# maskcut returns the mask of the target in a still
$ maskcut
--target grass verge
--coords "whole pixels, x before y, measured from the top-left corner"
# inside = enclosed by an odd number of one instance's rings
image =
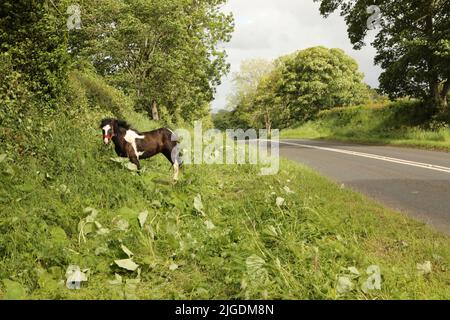
[[[41,113],[31,114],[22,126],[0,131],[1,148],[0,155],[0,297],[5,299],[347,299],[450,299],[450,239],[405,216],[382,207],[358,194],[340,187],[306,168],[284,160],[278,175],[259,176],[259,167],[247,165],[217,165],[185,166],[177,185],[170,184],[170,164],[161,156],[141,162],[146,170],[139,175],[116,158],[113,150],[102,145],[98,124],[101,118],[110,116],[123,117],[140,129],[147,130],[160,126],[133,111],[125,97],[95,76],[81,73],[72,75],[72,99],[55,114],[45,117]],[[86,277],[79,291],[66,288],[67,271],[71,265],[78,265]],[[380,290],[366,290],[367,283],[378,286]]]
[[[316,120],[307,123],[293,129],[286,129],[281,132],[281,138],[327,139],[363,143],[405,146],[450,152],[450,128],[444,123],[430,123],[431,128],[424,128],[418,124],[424,116],[417,109],[421,106],[414,102],[399,102],[384,106],[378,106],[374,107],[366,106],[333,109],[320,113]]]
[[[161,156],[144,163],[146,171],[140,176],[112,159],[113,151],[102,146],[94,120],[84,123],[58,121],[54,123],[51,152],[32,158],[19,160],[7,155],[0,164],[1,179],[0,190],[0,280],[0,296],[5,298],[54,299],[338,299],[450,299],[450,238],[431,230],[423,224],[380,206],[358,194],[340,187],[306,168],[284,160],[277,176],[258,176],[259,169],[254,166],[185,166],[179,184],[170,185],[169,164]],[[71,290],[65,287],[65,272],[69,265],[78,265],[89,277],[80,290]],[[381,271],[381,290],[362,290],[372,274],[365,272],[374,264]],[[79,138],[75,141],[71,138],[74,134]]]

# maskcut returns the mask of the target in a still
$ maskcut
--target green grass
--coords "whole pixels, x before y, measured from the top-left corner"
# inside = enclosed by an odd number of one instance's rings
[[[423,128],[419,123],[423,117],[417,109],[421,106],[414,102],[399,102],[384,106],[378,106],[374,107],[366,106],[347,108],[340,108],[322,112],[315,120],[302,125],[296,128],[283,130],[280,137],[285,138],[325,139],[391,145],[417,147],[427,149],[432,149],[450,152],[450,128],[443,123],[432,123],[430,128]]]
[[[283,160],[279,174],[272,176],[258,176],[259,167],[247,165],[184,166],[178,184],[172,185],[169,163],[161,156],[142,162],[145,171],[140,176],[116,162],[113,150],[102,145],[98,122],[102,117],[114,115],[96,98],[80,86],[73,103],[82,108],[64,108],[65,112],[44,119],[37,115],[25,125],[30,129],[17,132],[11,137],[5,136],[0,154],[0,297],[7,299],[351,299],[450,299],[450,241],[448,237],[433,231],[423,224],[379,205],[354,192],[344,189],[302,166]],[[64,286],[66,269],[71,265],[78,265],[82,270],[89,269],[88,278],[80,290],[70,290]],[[381,289],[365,292],[360,288],[368,278],[366,271],[370,265],[380,266],[382,279]],[[149,129],[160,126],[125,108],[120,112],[138,128]],[[140,268],[132,272],[121,268],[114,261],[128,258],[129,253]],[[339,277],[352,278],[354,289],[341,294],[336,291]],[[427,274],[420,274],[416,265],[431,262],[432,270]],[[100,85],[100,95],[116,95],[113,89]],[[143,211],[149,212],[142,228],[138,218]],[[352,266],[360,271],[359,277],[350,272]],[[285,200],[281,206],[277,205],[277,196]],[[99,213],[94,219],[91,215],[95,210]]]
[[[448,237],[432,231],[422,224],[378,205],[355,193],[344,189],[311,171],[294,163],[283,160],[280,173],[274,176],[257,176],[258,170],[252,166],[185,166],[179,184],[170,185],[169,164],[161,157],[144,162],[146,171],[140,176],[111,160],[113,150],[102,147],[95,121],[80,128],[72,122],[59,121],[54,123],[51,153],[34,160],[30,158],[15,161],[9,156],[1,163],[0,212],[1,249],[0,278],[4,280],[0,295],[36,299],[253,299],[334,299],[341,298],[364,299],[419,299],[450,298],[449,283],[450,242]],[[71,263],[90,270],[89,278],[80,291],[66,289],[62,283],[66,269]],[[91,213],[84,211],[88,206],[99,211],[97,221],[111,232],[105,235],[87,233],[84,241],[78,229],[79,222]],[[365,272],[370,265],[379,265],[382,275],[382,290],[365,293],[359,288],[368,277]],[[355,290],[342,295],[336,293],[337,278],[349,274],[348,267],[356,267],[362,275],[354,279]],[[134,253],[133,259],[140,267],[140,274],[119,268],[113,261],[127,258],[122,244]],[[431,274],[419,275],[416,265],[430,260],[433,267]],[[150,213],[142,229],[138,222],[138,214],[145,210]],[[204,208],[202,214],[194,206],[194,198],[200,194]],[[121,275],[124,284],[112,285],[107,281],[115,279],[115,274]],[[276,205],[276,197],[283,197],[286,203],[281,208]],[[119,228],[121,220],[126,220],[130,226],[125,231]],[[72,139],[73,134],[79,137],[78,142]],[[62,134],[69,128],[70,134]],[[289,194],[285,186],[294,192]]]

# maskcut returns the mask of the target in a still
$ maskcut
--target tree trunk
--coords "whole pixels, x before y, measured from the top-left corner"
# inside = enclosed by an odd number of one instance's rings
[[[428,53],[426,58],[428,70],[428,78],[429,92],[428,103],[430,104],[429,109],[429,114],[432,115],[437,113],[442,107],[442,102],[440,88],[440,83],[438,74],[436,68],[436,57],[430,45],[427,49],[427,53]],[[434,42],[434,24],[433,20],[434,4],[434,0],[428,0],[428,7],[427,14],[425,18],[425,30],[424,30],[426,37],[430,44]]]
[[[271,125],[270,116],[268,112],[266,112],[265,117],[265,127],[267,131],[268,137],[271,137]]]
[[[158,111],[157,104],[156,100],[153,100],[152,105],[152,110],[151,108],[152,115],[152,119],[156,121],[157,121],[161,120],[159,118],[159,113]]]
[[[450,92],[450,79],[447,79],[444,84],[442,89],[441,94],[442,104],[444,108],[448,108],[448,96]]]
[[[438,82],[437,81],[430,84],[430,102],[432,106],[434,112],[439,112],[441,113],[447,111],[448,105],[448,95],[450,91],[450,86],[449,79],[442,84],[442,85]]]
[[[438,81],[435,80],[430,83],[430,103],[432,104],[431,108],[432,113],[435,113],[442,108],[442,101],[440,92],[439,87],[440,85]]]

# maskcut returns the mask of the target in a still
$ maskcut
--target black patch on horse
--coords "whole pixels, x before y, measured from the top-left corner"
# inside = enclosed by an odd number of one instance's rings
[[[107,133],[103,130],[103,139],[107,145],[113,140],[116,152],[119,157],[126,157],[140,169],[140,164],[139,160],[150,158],[160,153],[164,155],[173,166],[175,171],[174,179],[177,179],[178,169],[181,164],[181,160],[178,153],[178,143],[177,138],[173,132],[167,128],[162,128],[155,130],[142,133],[133,129],[126,121],[114,119],[103,119],[100,125],[101,129],[108,125],[111,126]],[[130,139],[136,134],[137,139]],[[127,137],[127,131],[129,134]]]

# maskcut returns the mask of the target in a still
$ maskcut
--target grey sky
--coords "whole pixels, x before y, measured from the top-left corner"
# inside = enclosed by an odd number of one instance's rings
[[[229,0],[228,4],[222,10],[226,12],[233,12],[236,25],[232,41],[224,46],[228,54],[228,61],[231,65],[231,71],[228,76],[223,78],[222,84],[218,89],[213,106],[214,111],[225,108],[227,95],[231,92],[231,79],[232,73],[238,71],[242,61],[246,59],[259,58],[274,59],[282,55],[313,46],[322,45],[332,48],[340,48],[357,60],[368,84],[374,87],[378,86],[379,67],[373,64],[375,50],[369,45],[358,51],[353,50],[347,35],[347,30],[344,19],[336,13],[326,19],[319,15],[319,4],[310,0]]]

